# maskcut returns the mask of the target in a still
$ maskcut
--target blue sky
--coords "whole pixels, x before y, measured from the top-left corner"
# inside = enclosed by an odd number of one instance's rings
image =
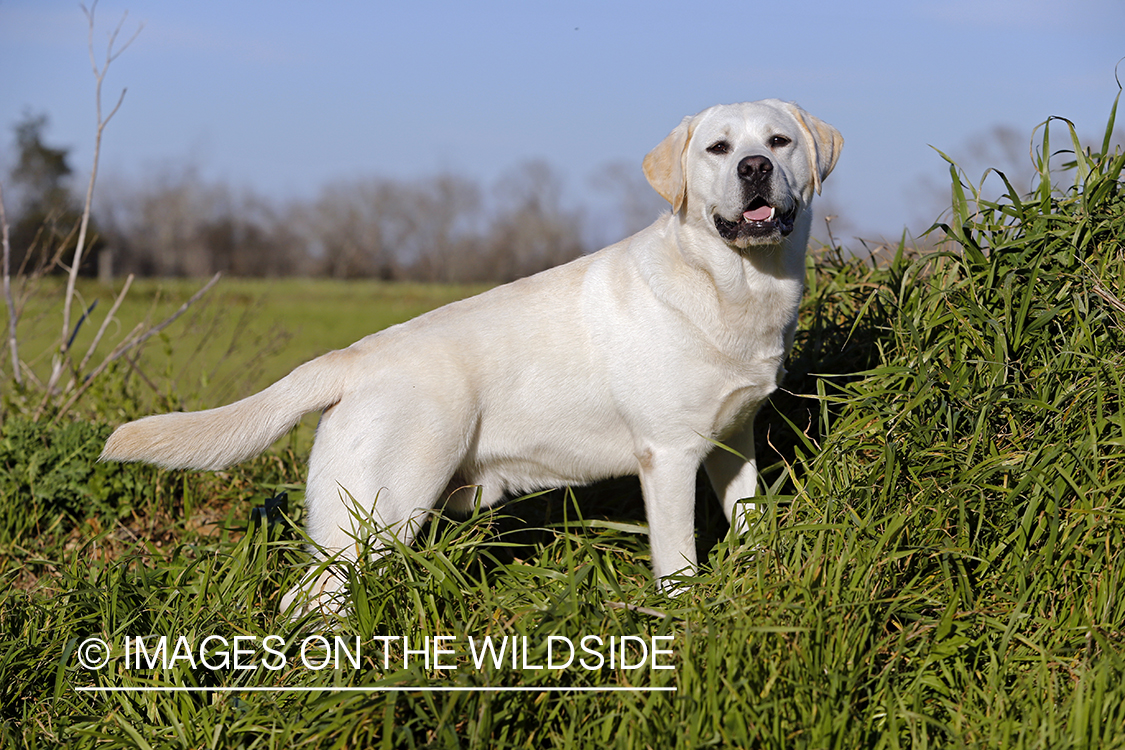
[[[522,160],[542,157],[563,172],[569,195],[595,200],[589,177],[604,163],[623,160],[635,165],[682,117],[712,104],[775,97],[795,101],[839,129],[847,141],[837,170],[824,186],[833,209],[865,235],[890,234],[934,217],[920,181],[943,184],[948,170],[930,144],[956,156],[1001,123],[1025,135],[1051,114],[1071,118],[1082,132],[1100,136],[1117,89],[1113,68],[1125,54],[1125,2],[1121,0],[963,0],[919,2],[904,0],[749,2],[614,2],[351,2],[104,0],[97,5],[96,47],[102,55],[106,37],[127,10],[123,37],[145,24],[138,38],[110,69],[103,94],[108,106],[127,87],[124,105],[106,131],[102,164],[106,174],[138,179],[159,170],[194,165],[206,176],[279,198],[314,195],[328,180],[376,175],[407,178],[451,170],[487,183]],[[94,108],[85,16],[71,0],[0,0],[0,168],[11,164],[12,127],[26,111],[49,115],[48,143],[72,148],[72,166],[85,171],[92,152]]]

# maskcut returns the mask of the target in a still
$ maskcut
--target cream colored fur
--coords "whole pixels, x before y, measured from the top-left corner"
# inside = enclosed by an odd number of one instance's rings
[[[165,467],[219,469],[262,452],[309,411],[323,410],[311,456],[306,491],[309,536],[318,544],[317,555],[353,557],[355,536],[371,534],[354,521],[369,518],[378,535],[393,534],[408,544],[430,509],[443,504],[470,505],[478,490],[484,506],[508,494],[629,474],[640,476],[648,516],[654,573],[659,578],[695,569],[694,494],[696,473],[703,464],[734,527],[744,531],[753,517],[757,475],[754,459],[753,416],[778,383],[796,326],[813,196],[835,164],[843,141],[836,130],[790,103],[770,100],[710,108],[683,121],[645,160],[646,177],[674,209],[632,237],[586,257],[429,313],[309,362],[258,394],[219,409],[149,417],[120,427],[108,440],[102,459],[151,462]],[[724,240],[715,217],[738,224],[753,193],[764,189],[777,215],[793,218],[787,235],[766,225]],[[341,580],[325,568],[286,596],[285,607],[328,605]],[[773,166],[749,177],[747,164],[763,162]],[[719,440],[750,460],[714,447]]]

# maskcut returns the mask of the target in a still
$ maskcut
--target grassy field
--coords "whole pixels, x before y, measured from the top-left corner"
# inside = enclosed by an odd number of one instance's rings
[[[225,278],[158,337],[149,341],[135,357],[134,378],[153,381],[146,407],[205,408],[241,397],[273,382],[304,361],[442,305],[482,291],[486,287],[308,279],[257,280]],[[140,280],[134,281],[117,315],[118,321],[95,349],[94,362],[111,350],[115,332],[125,333],[140,323],[157,323],[170,315],[203,286],[202,280]],[[21,358],[28,362],[41,380],[46,379],[60,334],[57,314],[65,288],[62,278],[48,278],[26,307],[20,325]],[[84,354],[95,337],[102,313],[111,306],[124,281],[108,286],[87,280],[78,285],[80,308],[94,308],[89,321],[79,326],[73,347]]]
[[[1125,156],[1060,156],[1030,196],[1014,190],[996,203],[980,199],[956,171],[945,249],[921,256],[902,247],[874,264],[832,250],[811,256],[800,330],[785,386],[758,420],[767,512],[746,539],[729,536],[715,499],[702,490],[697,510],[702,571],[681,597],[663,597],[651,584],[643,512],[633,480],[518,499],[494,511],[430,522],[414,547],[362,563],[349,572],[355,607],[343,620],[280,620],[278,599],[301,575],[300,496],[304,447],[291,439],[264,456],[219,474],[95,464],[101,441],[132,401],[91,395],[82,419],[34,422],[8,403],[0,444],[0,736],[8,745],[34,747],[442,747],[1125,748],[1125,196],[1120,178]],[[172,334],[143,366],[156,388],[139,388],[135,370],[119,368],[108,382],[137,398],[210,400],[217,376],[172,384],[184,349],[198,348],[199,373],[224,360],[262,380],[381,325],[404,316],[463,291],[235,281],[223,291],[262,311],[245,324],[233,311],[217,329],[249,337],[236,353],[204,324]],[[404,307],[388,312],[364,302],[382,293]],[[508,649],[495,661],[480,652],[485,636]],[[272,346],[274,320],[291,336],[284,351]],[[1069,145],[1070,130],[1056,120],[1048,134]]]

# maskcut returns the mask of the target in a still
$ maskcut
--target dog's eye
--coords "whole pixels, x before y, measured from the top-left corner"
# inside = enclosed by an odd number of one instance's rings
[[[730,153],[731,147],[729,143],[725,141],[718,141],[705,149],[710,153],[718,155],[724,155]]]
[[[774,135],[769,141],[770,147],[775,149],[787,146],[792,142],[790,138],[782,135]]]

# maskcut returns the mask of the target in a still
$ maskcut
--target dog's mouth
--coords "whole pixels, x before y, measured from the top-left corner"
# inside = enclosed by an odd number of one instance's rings
[[[728,220],[716,214],[714,218],[717,230],[723,239],[733,242],[743,238],[750,239],[768,239],[777,234],[783,237],[788,235],[793,231],[797,210],[795,205],[783,213],[779,213],[775,207],[759,196],[753,199],[744,209],[737,221]]]

